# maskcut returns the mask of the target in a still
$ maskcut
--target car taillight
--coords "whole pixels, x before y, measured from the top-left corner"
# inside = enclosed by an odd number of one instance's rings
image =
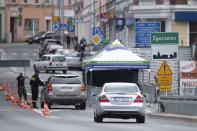
[[[86,91],[86,87],[83,85],[81,85],[81,91]]]
[[[49,84],[48,86],[48,90],[50,93],[53,89],[52,88],[52,84]]]
[[[50,62],[49,65],[52,65],[52,62]]]
[[[109,102],[109,101],[105,95],[104,95],[100,97],[99,98],[99,102]]]
[[[143,102],[143,97],[142,97],[139,95],[138,95],[135,100],[134,102],[139,103]]]

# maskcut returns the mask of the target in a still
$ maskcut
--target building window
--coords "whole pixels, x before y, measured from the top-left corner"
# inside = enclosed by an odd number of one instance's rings
[[[35,0],[35,3],[38,4],[39,2],[39,0]]]
[[[166,24],[166,22],[165,21],[161,21],[161,32],[165,32]]]
[[[16,3],[16,0],[12,0],[12,3]]]
[[[139,0],[134,0],[133,3],[133,5],[139,5]]]
[[[28,2],[28,0],[24,0],[24,3],[27,4]]]
[[[170,5],[187,5],[188,3],[188,1],[186,0],[170,0]]]
[[[24,26],[25,34],[25,36],[32,36],[37,33],[39,32],[39,20],[37,19],[25,19],[25,25],[24,23],[25,28]]]
[[[51,2],[51,0],[46,0],[45,2],[46,4],[50,4]]]
[[[156,0],[155,3],[156,1],[156,5],[163,5],[164,4],[164,0]]]
[[[71,0],[68,0],[68,5],[71,6],[72,2],[71,4]]]
[[[190,40],[190,45],[192,48],[193,52],[192,56],[193,54],[193,59],[196,60],[197,60],[197,22],[191,22],[189,23],[190,29],[189,27],[190,31],[189,33],[191,34],[189,34]]]

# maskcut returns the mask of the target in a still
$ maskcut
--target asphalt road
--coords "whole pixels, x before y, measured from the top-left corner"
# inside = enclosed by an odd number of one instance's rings
[[[28,110],[24,110],[18,107],[13,107],[11,102],[5,100],[6,98],[5,94],[0,90],[0,131],[134,131],[138,130],[143,131],[196,131],[197,127],[196,123],[192,123],[172,120],[159,119],[155,119],[146,117],[146,124],[141,124],[135,123],[134,119],[125,120],[117,119],[104,119],[104,123],[95,123],[93,120],[93,108],[88,107],[86,110],[75,110],[73,106],[52,106],[52,109],[50,109],[50,116],[46,117],[42,115],[42,109],[37,109],[32,111]],[[1,46],[0,44],[0,48],[2,48],[6,51],[7,59],[29,59],[33,62],[37,58],[37,54],[38,46],[36,45],[19,45],[11,46],[13,45],[5,46]],[[17,72],[23,71],[23,68],[18,68],[14,69],[10,68],[0,68],[0,82],[4,81],[4,82],[9,80],[13,83],[18,74]],[[42,80],[46,79],[51,74],[39,73]],[[26,69],[27,76],[31,76],[33,72],[32,67]],[[76,73],[81,75],[81,71],[73,71],[73,70],[68,73]],[[29,92],[29,87],[27,87],[29,94],[29,99],[31,92]],[[12,83],[13,89],[16,89],[13,84]]]

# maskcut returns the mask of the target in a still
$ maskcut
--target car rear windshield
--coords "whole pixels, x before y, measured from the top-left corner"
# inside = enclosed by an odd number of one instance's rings
[[[79,84],[82,82],[80,80],[75,77],[66,77],[68,78],[62,77],[54,77],[51,79],[51,83],[54,84]]]
[[[107,85],[109,86],[105,86],[104,92],[115,93],[137,93],[138,91],[138,87],[134,85],[133,86],[129,85]]]
[[[64,56],[54,56],[56,57],[52,57],[52,61],[55,62],[62,62],[66,60]]]

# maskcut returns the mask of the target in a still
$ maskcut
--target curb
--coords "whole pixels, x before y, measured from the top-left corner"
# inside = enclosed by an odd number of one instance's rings
[[[197,122],[197,116],[193,116],[183,115],[175,114],[161,113],[154,113],[156,114],[152,113],[147,113],[148,117],[152,118],[161,119],[165,119],[178,120],[188,122]]]

